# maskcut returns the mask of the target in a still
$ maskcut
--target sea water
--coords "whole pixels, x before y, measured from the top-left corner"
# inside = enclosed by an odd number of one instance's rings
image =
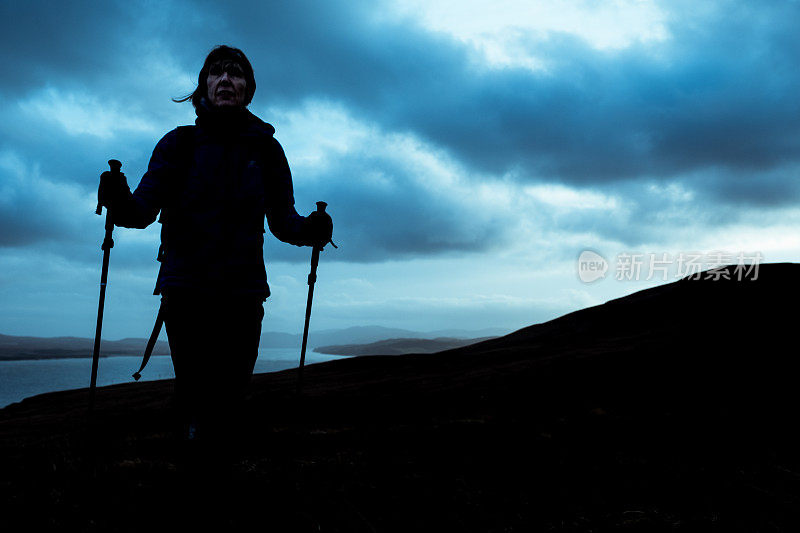
[[[0,408],[33,395],[56,391],[89,387],[91,375],[92,357],[53,359],[0,361]],[[97,385],[102,386],[123,383],[134,383],[132,375],[141,365],[141,356],[101,357],[98,366]],[[261,348],[256,363],[254,373],[272,372],[297,367],[299,363],[299,350],[275,348]],[[141,381],[169,379],[174,377],[170,356],[152,356],[141,376]],[[306,364],[310,364],[343,358],[340,356],[306,353]]]

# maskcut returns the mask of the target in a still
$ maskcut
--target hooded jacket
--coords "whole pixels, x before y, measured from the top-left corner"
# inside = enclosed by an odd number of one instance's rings
[[[159,212],[162,225],[159,258],[161,262],[155,293],[168,292],[172,287],[212,293],[253,293],[266,299],[269,295],[263,252],[264,218],[266,214],[270,230],[279,240],[299,246],[309,244],[306,220],[295,211],[291,173],[282,147],[274,137],[275,129],[245,109],[218,111],[198,106],[196,125],[177,128],[166,134],[155,147],[146,172],[135,191],[123,186],[113,205],[114,225],[143,229],[155,221]]]

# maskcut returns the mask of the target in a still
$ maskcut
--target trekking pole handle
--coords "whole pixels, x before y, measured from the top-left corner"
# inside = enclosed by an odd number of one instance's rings
[[[119,174],[121,170],[122,163],[120,161],[113,159],[107,161],[111,172],[115,174]],[[98,198],[98,203],[96,209],[96,214],[101,216],[102,212],[102,207]]]
[[[316,212],[325,213],[326,211],[327,203],[323,201],[318,201],[317,203],[316,201],[317,208]],[[338,247],[331,239],[329,242],[334,248],[338,248]]]

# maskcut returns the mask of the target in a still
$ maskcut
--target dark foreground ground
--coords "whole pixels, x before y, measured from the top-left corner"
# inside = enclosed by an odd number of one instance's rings
[[[483,343],[433,355],[357,358],[308,367],[304,396],[295,396],[293,371],[256,376],[243,416],[247,430],[215,447],[192,451],[177,443],[171,427],[170,381],[101,388],[94,419],[86,419],[86,391],[55,393],[29,399],[0,411],[1,531],[145,531],[215,527],[227,531],[409,532],[414,531],[738,531],[747,532],[800,531],[800,405],[795,369],[799,264],[761,265],[757,281],[682,281],[645,291]]]

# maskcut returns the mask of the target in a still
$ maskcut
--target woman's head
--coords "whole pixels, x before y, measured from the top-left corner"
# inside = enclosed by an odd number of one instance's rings
[[[242,51],[236,48],[223,45],[219,45],[209,53],[198,76],[198,85],[194,92],[181,99],[172,99],[177,102],[191,100],[194,107],[199,108],[202,99],[206,98],[211,106],[218,107],[245,107],[251,102],[256,86],[253,69],[250,63]]]

